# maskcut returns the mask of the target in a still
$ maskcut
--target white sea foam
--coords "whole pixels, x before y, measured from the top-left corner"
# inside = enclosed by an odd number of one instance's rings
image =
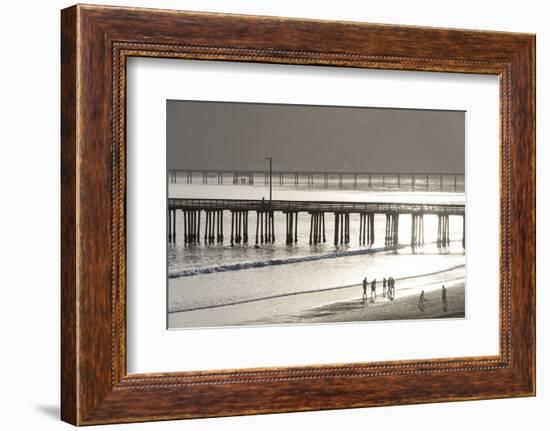
[[[342,258],[348,256],[353,256],[371,254],[383,251],[394,250],[394,247],[380,247],[378,248],[348,250],[341,250],[326,254],[316,254],[307,256],[303,256],[275,259],[269,259],[260,261],[244,262],[240,262],[215,266],[211,266],[187,269],[176,271],[170,271],[168,275],[171,278],[186,277],[219,272],[233,271],[246,269],[267,267],[272,266],[292,264],[304,262],[309,262],[327,259]],[[402,245],[398,248],[405,248],[405,245]]]

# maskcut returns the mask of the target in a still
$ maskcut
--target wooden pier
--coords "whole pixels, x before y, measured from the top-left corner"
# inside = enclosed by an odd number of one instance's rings
[[[325,214],[331,212],[334,216],[333,242],[335,246],[350,244],[350,214],[359,214],[359,245],[373,245],[375,238],[375,214],[384,214],[386,219],[385,246],[396,248],[399,244],[399,218],[403,215],[411,215],[411,231],[410,246],[421,247],[424,243],[424,215],[438,215],[437,246],[445,249],[450,243],[449,216],[461,216],[463,220],[462,243],[465,247],[465,206],[456,204],[427,204],[405,203],[312,201],[217,199],[191,199],[169,198],[168,203],[168,241],[175,241],[177,232],[176,211],[183,211],[183,235],[185,244],[199,244],[201,240],[201,214],[204,214],[204,235],[203,240],[205,244],[219,243],[224,241],[224,228],[223,217],[225,210],[231,213],[230,244],[247,244],[249,239],[248,219],[250,211],[256,212],[255,244],[267,244],[276,242],[274,212],[280,212],[286,215],[286,229],[285,242],[289,245],[298,242],[298,221],[300,212],[309,215],[309,243],[314,245],[327,242]]]
[[[465,176],[461,173],[429,173],[363,172],[311,171],[296,171],[274,170],[272,174],[273,184],[281,187],[290,186],[294,187],[351,188],[371,188],[381,187],[386,188],[391,187],[416,191],[441,191],[464,192]],[[221,184],[252,185],[259,184],[267,185],[269,181],[269,172],[260,170],[190,169],[168,170],[168,182],[174,184],[178,183],[191,184],[195,181],[204,184]]]

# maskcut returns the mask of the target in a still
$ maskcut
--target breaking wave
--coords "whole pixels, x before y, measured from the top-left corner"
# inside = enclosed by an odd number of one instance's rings
[[[394,250],[394,247],[379,247],[379,248],[339,251],[328,254],[305,256],[282,258],[248,262],[240,262],[207,267],[193,268],[171,272],[167,275],[170,279],[222,272],[265,267],[291,264],[337,258],[349,256],[366,255],[386,251]],[[397,248],[405,248],[409,246],[403,245]]]

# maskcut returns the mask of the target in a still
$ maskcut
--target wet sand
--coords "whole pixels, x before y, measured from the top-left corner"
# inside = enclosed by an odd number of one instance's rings
[[[409,295],[402,298],[397,298],[393,301],[379,297],[372,302],[368,300],[364,301],[360,299],[338,302],[318,307],[293,315],[277,319],[277,322],[285,324],[300,323],[318,323],[362,321],[399,320],[441,318],[465,318],[464,306],[465,292],[465,281],[457,281],[447,284],[447,311],[443,310],[441,291],[435,290],[425,292],[425,302],[423,311],[419,307],[419,295]]]
[[[440,318],[463,318],[465,314],[465,270],[464,266],[435,274],[430,274],[396,281],[396,295],[393,301],[383,297],[381,280],[377,285],[377,297],[374,302],[362,300],[362,284],[341,288],[252,301],[238,304],[221,306],[181,312],[169,313],[169,329],[186,328],[251,325],[300,324],[342,322],[417,319]],[[441,296],[441,284],[447,287],[448,310],[443,312]],[[426,303],[423,311],[418,308],[418,301],[421,290],[425,290]]]

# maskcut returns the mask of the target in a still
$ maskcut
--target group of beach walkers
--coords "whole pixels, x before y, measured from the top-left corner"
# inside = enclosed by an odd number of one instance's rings
[[[370,285],[370,302],[373,304],[377,296],[376,288],[377,282],[375,278],[369,283],[365,277],[362,283],[362,299],[363,303],[369,299],[368,294],[368,288]],[[387,298],[391,301],[393,301],[395,297],[395,279],[392,277],[385,278],[384,276],[382,283],[383,287],[382,296]],[[447,289],[443,284],[441,297],[443,310],[446,313],[448,309],[447,294]],[[424,290],[422,290],[419,298],[418,307],[423,313],[425,310],[425,304],[427,301]]]
[[[369,283],[365,277],[362,284],[363,288],[363,297],[362,295],[363,304],[368,298],[369,300],[367,291],[370,284],[370,303],[375,302],[374,301],[377,296],[376,288],[378,280],[374,279]],[[392,277],[388,277],[387,280],[384,276],[382,283],[383,287],[382,296],[387,298],[391,301],[393,301],[395,297],[395,279]]]

